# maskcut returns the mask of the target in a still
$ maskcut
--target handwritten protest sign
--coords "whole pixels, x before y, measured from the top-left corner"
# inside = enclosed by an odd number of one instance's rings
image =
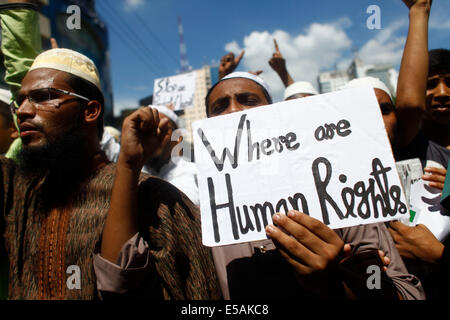
[[[331,228],[338,228],[397,219],[407,214],[408,210],[378,104],[373,89],[368,87],[340,91],[251,109],[215,118],[198,121],[193,125],[196,163],[198,170],[203,243],[208,246],[217,246],[266,239],[265,226],[272,223],[272,215],[277,212],[285,213],[293,208],[322,221]]]
[[[196,86],[196,73],[193,72],[183,74],[164,78],[155,79],[154,83],[153,100],[153,105],[164,105],[173,104],[176,111],[191,107],[194,105],[194,98]]]

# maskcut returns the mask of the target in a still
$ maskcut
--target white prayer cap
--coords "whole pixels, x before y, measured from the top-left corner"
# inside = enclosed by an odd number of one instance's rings
[[[93,84],[101,91],[100,79],[98,71],[92,60],[80,53],[69,49],[59,48],[55,48],[43,52],[36,57],[29,71],[41,68],[48,68],[70,73]]]
[[[9,90],[1,89],[0,90],[0,101],[1,101],[9,105],[11,103],[12,95],[10,91]]]
[[[284,94],[284,100],[296,94],[306,94],[317,95],[318,93],[317,91],[310,82],[304,81],[299,81],[290,85],[285,89]]]
[[[344,89],[354,88],[358,88],[364,86],[371,86],[375,89],[379,89],[385,92],[389,95],[390,99],[393,100],[392,94],[388,88],[382,81],[377,78],[371,77],[364,77],[362,78],[354,79],[349,82],[345,85]]]
[[[117,129],[111,126],[105,126],[104,128],[104,132],[108,132],[118,143],[120,140],[121,132]]]
[[[170,109],[166,106],[162,106],[150,105],[148,106],[155,109],[160,113],[165,115],[177,125],[178,125],[178,117],[174,111]]]
[[[273,99],[272,98],[270,94],[270,88],[268,84],[260,77],[256,75],[246,72],[233,72],[222,78],[219,82],[222,81],[229,79],[236,78],[244,78],[249,79],[257,83],[265,89],[270,98],[271,101]]]

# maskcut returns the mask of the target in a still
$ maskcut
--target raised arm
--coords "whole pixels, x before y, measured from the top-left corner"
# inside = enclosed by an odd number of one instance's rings
[[[124,120],[122,131],[121,145],[121,149],[117,163],[116,172],[109,209],[103,232],[101,246],[101,253],[102,257],[116,264],[119,253],[123,245],[138,232],[137,217],[138,189],[138,181],[141,170],[145,162],[162,142],[166,135],[166,130],[168,130],[168,119],[160,120],[158,111],[149,107],[142,107]]]
[[[9,0],[8,3],[0,6],[0,11],[2,31],[2,38],[1,49],[5,57],[4,62],[6,71],[5,80],[9,86],[14,100],[21,86],[22,79],[28,71],[36,56],[42,51],[40,34],[39,29],[39,17],[38,8],[33,1],[19,1]]]
[[[286,88],[294,82],[292,78],[287,70],[286,66],[286,62],[279,49],[278,43],[277,42],[275,38],[274,40],[275,52],[272,57],[269,61],[269,64],[272,68],[279,76],[283,83]]]
[[[432,0],[401,0],[409,7],[409,21],[410,19],[408,34],[403,54],[400,70],[397,90],[396,107],[398,122],[398,137],[400,146],[405,146],[409,144],[418,133],[421,127],[421,122],[422,116],[426,109],[426,97],[428,66],[428,24]]]

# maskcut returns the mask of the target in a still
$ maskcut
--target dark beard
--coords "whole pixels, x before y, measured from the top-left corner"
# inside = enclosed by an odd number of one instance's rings
[[[39,204],[45,209],[50,209],[67,205],[77,193],[88,174],[88,161],[86,144],[87,138],[78,124],[74,129],[56,138],[54,142],[49,142],[44,146],[37,148],[27,147],[23,146],[19,159],[19,167],[23,174],[31,178],[45,179],[38,192]]]

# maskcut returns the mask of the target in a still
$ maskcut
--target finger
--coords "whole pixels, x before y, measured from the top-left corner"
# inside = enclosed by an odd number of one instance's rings
[[[278,53],[280,53],[279,47],[277,42],[275,38],[273,39],[275,47],[275,51]]]
[[[351,254],[351,245],[349,244],[345,244],[343,248],[343,253],[345,257],[349,257]]]
[[[434,173],[436,174],[445,176],[447,172],[447,170],[443,168],[427,167],[423,169],[425,170],[423,171],[430,173]]]
[[[385,254],[382,250],[378,250],[378,255],[379,253],[380,258],[382,261],[384,266],[388,266],[390,264],[390,260]]]
[[[150,108],[143,108],[139,110],[140,114],[140,125],[139,127],[141,131],[141,134],[144,135],[153,134],[154,132],[155,122],[154,109]]]
[[[159,121],[159,115],[157,110],[149,106],[141,109],[141,117],[142,123],[141,121],[140,129],[142,130],[142,134],[146,135],[151,134],[149,135],[153,135],[157,132],[156,131]]]
[[[343,241],[339,237],[335,232],[320,221],[305,214],[297,211],[292,210],[288,212],[288,216],[295,221],[305,227],[309,230],[315,235],[323,240],[328,243],[334,243]]]
[[[391,221],[389,224],[390,228],[391,228],[397,232],[397,233],[400,232],[400,233],[407,230],[408,226],[399,221]]]
[[[428,184],[430,187],[442,190],[444,189],[444,185],[445,185],[444,183],[434,182],[429,182]]]
[[[245,50],[243,50],[240,54],[235,60],[235,65],[238,65],[243,57],[244,56]]]
[[[50,38],[51,47],[52,49],[59,48],[58,44],[55,38],[51,37],[53,38]]]
[[[287,216],[276,213],[273,217],[273,220],[275,224],[285,230],[297,240],[297,241],[310,250],[315,253],[320,254],[327,245],[323,240],[319,238],[304,226],[298,223],[294,220]]]
[[[427,175],[423,175],[422,178],[423,180],[436,182],[445,183],[445,177],[444,175],[436,174],[425,174]]]
[[[295,239],[279,229],[273,225],[268,225],[266,228],[266,232],[268,236],[272,239],[277,247],[278,248],[285,251],[285,252],[289,256],[285,258],[289,261],[288,257],[289,258],[293,259],[298,263],[304,266],[308,266],[310,262],[315,260],[316,256],[309,250]]]

